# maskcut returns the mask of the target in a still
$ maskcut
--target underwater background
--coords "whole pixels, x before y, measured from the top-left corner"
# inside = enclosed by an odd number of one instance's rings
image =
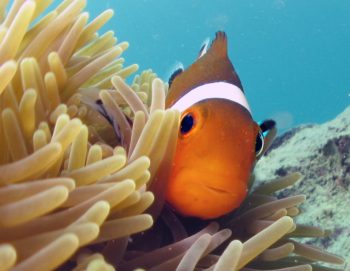
[[[350,196],[350,111],[349,100],[347,15],[349,4],[343,1],[305,3],[293,1],[187,1],[181,2],[157,1],[35,0],[0,0],[0,142],[0,270],[52,270],[61,265],[60,270],[131,270],[137,267],[165,270],[222,270],[239,270],[245,266],[258,269],[285,268],[295,271],[350,271]],[[229,36],[230,56],[242,80],[256,120],[271,118],[278,120],[280,135],[276,137],[276,129],[272,128],[265,134],[264,147],[249,184],[249,194],[240,207],[213,222],[183,218],[167,204],[166,190],[178,138],[180,112],[165,108],[166,85],[149,68],[153,69],[165,82],[180,61],[187,67],[193,62],[204,38],[213,38],[218,29],[225,30]],[[100,28],[113,14],[114,9],[116,16],[101,30]],[[214,142],[221,130],[214,128]],[[245,158],[245,152],[240,150],[239,158]],[[312,122],[320,125],[297,125]],[[231,128],[228,135],[237,136]],[[205,151],[215,149],[212,143]]]
[[[348,105],[350,100],[350,19],[350,0],[241,0],[182,0],[178,1],[170,0],[108,0],[106,1],[88,1],[88,8],[92,18],[105,9],[110,8],[115,10],[115,16],[108,22],[103,30],[114,30],[118,39],[129,41],[130,47],[124,56],[128,64],[135,63],[140,64],[140,70],[151,68],[166,82],[177,64],[181,62],[186,67],[194,61],[205,38],[213,38],[217,30],[226,30],[229,40],[229,55],[241,79],[256,120],[260,121],[266,118],[273,118],[278,121],[279,132],[302,123],[321,123],[332,119]]]

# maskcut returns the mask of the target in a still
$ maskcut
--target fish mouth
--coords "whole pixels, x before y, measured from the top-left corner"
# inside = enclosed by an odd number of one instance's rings
[[[204,185],[206,188],[217,193],[228,195],[232,196],[233,198],[234,194],[235,193],[232,193],[226,190],[215,187],[208,185]]]
[[[225,187],[227,183],[227,180],[238,180],[231,174],[224,174],[221,172],[209,170],[205,170],[203,173],[198,176],[198,172],[190,170],[186,167],[181,170],[180,176],[175,176],[180,178],[184,175],[190,176],[192,177],[186,177],[186,183],[191,183],[203,188],[203,189],[228,197],[235,198],[241,193],[237,193],[237,188],[239,192],[244,186],[244,191],[246,188],[245,183],[240,181],[234,181],[235,185],[230,189],[229,187]]]
[[[217,174],[209,171],[201,172],[190,170],[183,170],[176,175],[175,175],[169,186],[170,188],[167,192],[167,201],[172,206],[180,213],[185,216],[196,217],[203,219],[211,219],[219,217],[228,213],[235,209],[240,205],[246,194],[246,185],[242,182],[227,182],[235,176],[228,176],[224,174]]]

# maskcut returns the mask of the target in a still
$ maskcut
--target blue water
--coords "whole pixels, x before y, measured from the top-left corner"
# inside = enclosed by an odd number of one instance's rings
[[[203,41],[208,37],[213,38],[216,30],[225,30],[229,38],[229,55],[242,81],[256,120],[260,120],[271,117],[276,118],[283,130],[302,123],[319,123],[332,119],[350,103],[350,0],[180,0],[111,0],[109,1],[89,1],[88,9],[93,15],[106,8],[113,8],[116,14],[104,30],[113,29],[120,40],[130,41],[130,47],[125,56],[127,63],[138,63],[142,69],[152,68],[162,79],[167,80],[172,69],[178,61],[187,66],[194,60]]]

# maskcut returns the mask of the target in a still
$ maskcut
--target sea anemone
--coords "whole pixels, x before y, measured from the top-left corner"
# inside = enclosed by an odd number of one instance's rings
[[[317,265],[317,261],[343,265],[343,260],[336,256],[298,242],[296,237],[322,237],[328,233],[318,228],[295,224],[292,217],[299,213],[298,205],[306,198],[300,196],[278,199],[272,193],[296,182],[302,176],[296,173],[253,189],[240,209],[216,221],[207,222],[195,221],[188,223],[165,206],[164,191],[176,143],[179,115],[177,111],[164,109],[167,86],[151,71],[145,71],[135,77],[130,86],[123,80],[137,71],[137,65],[124,66],[124,59],[119,56],[128,48],[128,42],[117,42],[112,30],[100,36],[97,32],[113,15],[113,11],[107,10],[88,23],[89,14],[83,11],[87,0],[65,0],[52,11],[42,14],[50,4],[51,0],[15,0],[6,15],[7,0],[0,2],[1,25],[0,32],[0,239],[0,270],[51,270],[57,268],[64,270],[130,270],[138,268],[153,270],[248,270],[269,269],[304,270],[335,270]],[[267,147],[275,135],[273,130],[267,137]]]

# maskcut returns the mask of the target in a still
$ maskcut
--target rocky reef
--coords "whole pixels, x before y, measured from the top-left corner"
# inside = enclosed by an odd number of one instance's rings
[[[301,214],[297,217],[297,221],[302,224],[311,224],[329,230],[328,237],[312,239],[305,238],[304,242],[322,247],[331,252],[341,255],[346,259],[350,259],[350,159],[350,106],[334,119],[321,125],[303,125],[293,129],[277,137],[266,155],[258,163],[255,170],[256,180],[264,180],[276,178],[297,171],[304,176],[297,184],[278,193],[278,197],[284,197],[303,193],[307,197],[305,202],[301,207]]]

